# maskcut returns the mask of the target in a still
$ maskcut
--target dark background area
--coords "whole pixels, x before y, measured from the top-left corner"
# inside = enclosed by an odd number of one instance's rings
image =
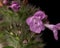
[[[29,2],[32,5],[36,6],[36,7],[40,7],[41,10],[45,11],[45,12],[48,15],[48,18],[51,24],[56,24],[60,22],[60,11],[59,11],[59,3],[58,3],[59,1],[56,1],[55,0],[53,1],[51,0],[49,1],[49,0],[29,0]],[[44,41],[46,44],[45,48],[60,48],[60,38],[59,38],[59,40],[57,41],[54,39],[53,32],[47,29],[43,33],[42,37],[43,37]],[[60,37],[60,33],[58,33],[58,37]],[[59,31],[60,32],[60,31]]]

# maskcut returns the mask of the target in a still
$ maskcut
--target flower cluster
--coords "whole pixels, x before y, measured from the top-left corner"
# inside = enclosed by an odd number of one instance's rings
[[[9,8],[16,12],[18,11],[20,7],[19,3],[15,1],[11,1],[11,4],[7,7]],[[6,5],[10,2],[7,0],[3,0],[3,4]]]
[[[40,33],[46,29],[44,28],[47,28],[51,30],[52,32],[53,30],[54,37],[57,41],[58,39],[58,30],[60,30],[60,23],[59,23],[55,25],[47,23],[47,19],[45,22],[43,20],[47,18],[47,16],[43,11],[39,10],[40,11],[35,12],[33,16],[31,16],[26,19],[26,23],[27,23],[31,31],[35,33]],[[19,3],[15,1],[11,1],[11,4],[7,7],[13,10],[15,12],[17,12],[19,10],[20,6],[20,4]],[[9,3],[9,0],[3,0],[3,4],[6,5]]]
[[[37,33],[41,33],[41,31],[44,31],[46,27],[52,31],[53,31],[54,37],[57,41],[58,39],[58,30],[60,30],[60,23],[59,23],[55,25],[47,23],[44,23],[43,20],[47,17],[45,13],[42,11],[41,10],[37,11],[33,16],[27,18],[26,21],[26,22],[29,26],[31,31]]]

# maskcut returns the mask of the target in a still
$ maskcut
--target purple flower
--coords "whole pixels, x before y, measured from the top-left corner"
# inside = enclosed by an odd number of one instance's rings
[[[53,31],[54,37],[57,41],[58,39],[58,30],[60,30],[60,23],[56,25],[50,24],[45,24],[45,28],[46,27],[52,31]]]
[[[3,0],[3,4],[6,5],[8,4],[8,0]]]
[[[12,4],[17,4],[18,2],[16,1],[12,1],[11,5]]]
[[[31,31],[37,33],[41,33],[41,30],[42,32],[45,28],[43,23],[42,20],[43,19],[46,17],[45,13],[42,11],[41,10],[37,11],[32,17],[27,18],[26,22],[29,26]]]
[[[10,8],[14,11],[17,12],[19,10],[20,6],[17,2],[13,1],[12,0],[12,4],[8,7]]]
[[[32,17],[27,18],[26,22],[29,26],[31,31],[37,33],[41,33],[41,30],[42,32],[45,28],[42,21],[40,19],[36,18],[34,17],[36,16],[32,16]]]
[[[45,30],[45,27],[51,30],[52,32],[53,30],[54,37],[57,41],[58,39],[58,30],[60,30],[60,23],[59,23],[55,25],[46,23],[45,24],[42,20],[46,18],[46,17],[45,13],[41,11],[37,11],[33,16],[29,17],[26,19],[26,23],[28,24],[31,31],[37,33],[42,33],[40,32]]]
[[[35,18],[39,18],[41,20],[45,18],[46,18],[46,14],[42,11],[40,10],[38,11],[34,14]]]

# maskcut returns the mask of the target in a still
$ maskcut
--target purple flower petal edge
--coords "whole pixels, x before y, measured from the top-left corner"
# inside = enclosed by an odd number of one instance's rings
[[[39,10],[40,11],[35,12],[34,16],[39,17],[42,19],[43,19],[47,16],[46,15],[43,11]]]
[[[33,17],[30,17],[26,19],[26,22],[29,26],[31,22],[33,18]]]
[[[57,29],[60,30],[60,23],[59,23],[57,24],[56,25]]]

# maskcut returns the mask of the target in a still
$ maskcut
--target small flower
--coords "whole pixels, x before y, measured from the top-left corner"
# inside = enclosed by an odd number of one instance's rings
[[[8,4],[8,0],[3,0],[3,4],[6,5]]]
[[[32,16],[32,17],[27,18],[26,22],[29,26],[31,31],[37,33],[41,33],[41,30],[42,32],[45,28],[42,21],[40,19],[36,18],[34,17],[36,16]]]
[[[11,5],[8,7],[10,8],[14,11],[17,12],[19,10],[20,6],[17,2],[13,1]]]
[[[45,13],[42,11],[41,10],[37,11],[32,17],[27,18],[26,22],[29,26],[31,31],[37,33],[41,33],[41,30],[42,32],[45,28],[42,20],[46,17]]]
[[[46,27],[52,31],[53,31],[54,37],[57,41],[58,39],[58,30],[56,26],[57,25],[49,24],[45,24],[45,28]]]
[[[34,15],[35,16],[41,20],[45,18],[46,18],[46,14],[42,11],[41,10],[37,11]]]

